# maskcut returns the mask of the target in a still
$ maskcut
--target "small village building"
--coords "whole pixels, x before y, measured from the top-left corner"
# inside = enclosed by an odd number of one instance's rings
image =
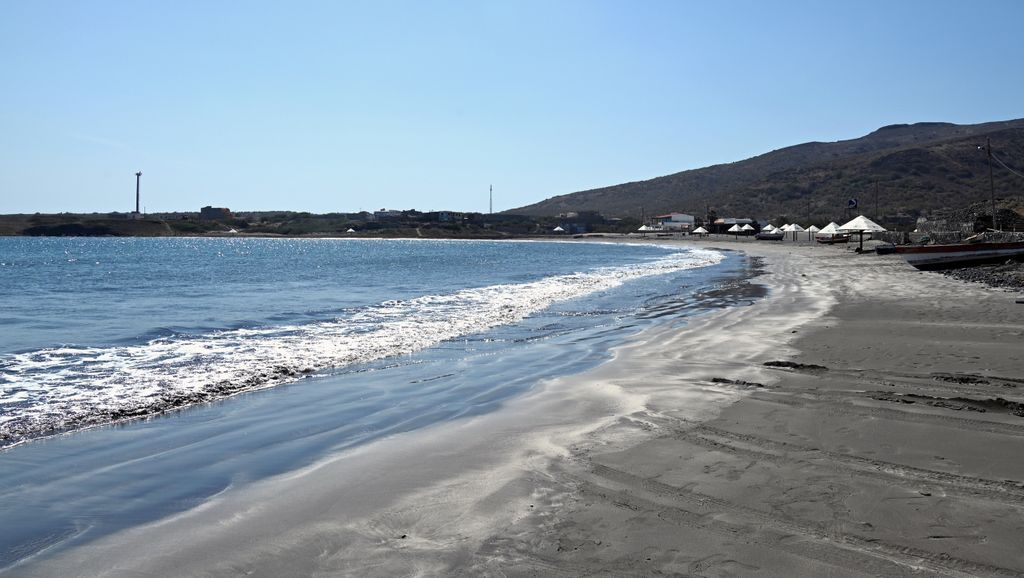
[[[434,214],[436,217],[436,221],[442,223],[457,223],[463,221],[464,218],[463,213],[452,211],[438,211]]]
[[[375,220],[379,221],[390,220],[396,220],[401,219],[403,215],[402,211],[396,210],[390,210],[383,208],[377,211],[374,211],[373,215]]]
[[[231,220],[233,217],[231,212],[228,208],[207,206],[200,209],[200,220],[205,221],[220,221]]]

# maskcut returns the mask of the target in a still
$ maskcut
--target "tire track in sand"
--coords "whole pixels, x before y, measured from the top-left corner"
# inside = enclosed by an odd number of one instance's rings
[[[590,491],[603,496],[616,505],[636,511],[647,510],[658,512],[659,517],[672,523],[696,529],[710,531],[770,549],[778,550],[807,559],[872,575],[919,575],[921,570],[947,576],[1023,577],[1024,572],[885,541],[842,532],[833,527],[796,519],[777,512],[767,512],[741,505],[719,498],[645,478],[598,463],[589,463],[589,474],[582,474],[581,483]]]
[[[1003,435],[1024,437],[1024,425],[957,417],[933,413],[915,412],[835,401],[824,402],[801,398],[774,396],[762,394],[752,394],[748,399],[767,403],[807,409],[826,415],[851,415],[868,418],[872,417],[891,420],[942,426]]]
[[[1024,483],[967,476],[911,466],[791,443],[772,440],[757,436],[736,433],[706,425],[698,425],[692,428],[673,430],[673,437],[705,448],[743,456],[772,463],[805,463],[813,466],[815,460],[828,460],[830,465],[843,467],[852,474],[888,483],[927,485],[940,487],[948,493],[975,498],[981,498],[1013,506],[1024,507]]]

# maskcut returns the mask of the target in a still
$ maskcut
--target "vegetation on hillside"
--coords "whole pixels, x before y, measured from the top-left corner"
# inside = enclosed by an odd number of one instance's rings
[[[702,216],[709,207],[720,216],[744,216],[768,219],[780,214],[811,221],[828,221],[843,218],[849,198],[859,199],[859,211],[883,221],[910,220],[934,210],[965,205],[989,198],[989,174],[986,153],[978,148],[990,137],[994,154],[1016,171],[1024,174],[1024,119],[974,125],[927,123],[884,127],[862,138],[832,143],[804,143],[738,162],[687,171],[653,179],[558,196],[535,204],[508,212],[548,216],[569,211],[597,210],[607,216],[648,215],[678,210]],[[1024,180],[995,163],[993,172],[996,197],[1018,196],[1024,188]]]

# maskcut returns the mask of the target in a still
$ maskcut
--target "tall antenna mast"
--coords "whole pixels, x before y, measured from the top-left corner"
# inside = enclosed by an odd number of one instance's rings
[[[135,213],[140,215],[140,180],[142,172],[140,170],[134,174],[137,178],[136,191],[136,204]]]
[[[986,145],[986,149],[988,160],[988,165],[990,176],[990,192],[992,208],[992,228],[995,232],[999,230],[997,220],[996,206],[994,192],[994,183],[992,163],[992,156],[991,142],[990,138],[987,138]]]
[[[490,185],[489,190],[489,214],[493,214],[493,185]]]

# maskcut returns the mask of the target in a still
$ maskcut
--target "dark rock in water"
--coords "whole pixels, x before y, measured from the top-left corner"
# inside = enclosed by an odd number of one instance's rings
[[[824,366],[812,364],[806,364],[789,361],[768,361],[763,364],[765,367],[786,368],[805,371],[826,371],[829,369]]]

